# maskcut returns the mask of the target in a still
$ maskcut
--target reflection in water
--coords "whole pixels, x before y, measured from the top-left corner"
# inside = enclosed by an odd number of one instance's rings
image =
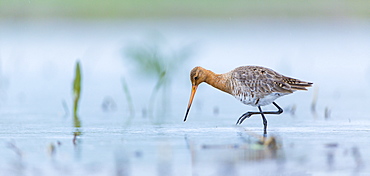
[[[364,167],[364,165],[362,157],[358,147],[357,146],[353,146],[355,147],[352,147],[351,151],[353,158],[355,162],[355,166],[354,171],[356,173],[360,172]]]
[[[118,151],[120,152],[115,152],[115,175],[118,176],[127,176],[131,175],[131,166],[129,158],[129,155],[124,151]]]
[[[73,141],[75,145],[76,141],[77,136],[80,136],[82,133],[80,129],[81,125],[81,122],[77,114],[74,114],[74,125],[75,129],[74,134],[74,139]]]
[[[267,138],[254,133],[245,131],[243,134],[237,133],[241,138],[242,143],[225,143],[217,144],[217,142],[212,144],[197,144],[186,136],[184,137],[190,151],[191,163],[192,163],[193,175],[204,174],[204,168],[209,166],[209,164],[214,165],[216,175],[238,175],[238,171],[242,170],[248,172],[256,172],[248,170],[253,164],[264,162],[267,164],[272,161],[277,169],[282,169],[282,163],[283,165],[285,156],[281,146],[281,142],[272,136]]]
[[[236,163],[232,161],[223,161],[225,162],[220,162],[218,168],[217,172],[218,174],[216,175],[223,176],[227,175],[230,176],[236,176],[237,174]]]
[[[26,166],[24,162],[23,152],[20,149],[15,143],[15,142],[12,141],[7,143],[7,148],[11,149],[16,155],[17,156],[15,160],[11,163],[12,171],[12,175],[24,175],[25,170],[26,168]]]
[[[48,146],[48,153],[50,157],[54,158],[56,151],[56,145],[55,147],[54,143],[50,143]]]
[[[161,143],[158,147],[158,156],[159,156],[157,164],[157,175],[165,176],[169,176],[173,175],[172,166],[173,160],[172,147],[170,144],[166,143]]]
[[[328,149],[328,150],[326,154],[326,157],[327,167],[329,171],[334,171],[335,169],[335,165],[336,151],[338,147],[338,144],[336,143],[329,143],[324,146]]]

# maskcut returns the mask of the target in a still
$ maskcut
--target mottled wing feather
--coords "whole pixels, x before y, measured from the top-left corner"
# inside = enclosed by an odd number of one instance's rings
[[[244,66],[236,68],[232,72],[233,85],[234,93],[237,94],[248,94],[253,97],[261,98],[272,93],[278,93],[287,94],[292,93],[297,90],[307,90],[306,87],[311,87],[313,83],[309,82],[303,81],[297,79],[284,76],[270,69],[264,67],[254,66]]]
[[[236,81],[238,85],[233,88],[238,89],[237,92],[246,91],[250,93],[259,97],[262,97],[269,94],[274,92],[283,93],[292,93],[293,91],[290,85],[285,81],[283,76],[270,69],[262,67],[254,66],[245,66],[236,68],[233,72],[233,78],[235,83]]]
[[[282,81],[274,81],[275,87],[274,85],[273,92],[288,93],[293,93],[293,91],[290,85]]]

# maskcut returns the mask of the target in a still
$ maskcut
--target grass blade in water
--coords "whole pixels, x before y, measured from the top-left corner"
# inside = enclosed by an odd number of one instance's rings
[[[74,101],[73,105],[74,123],[74,127],[76,128],[76,132],[75,130],[74,134],[76,136],[82,135],[79,129],[81,127],[81,123],[78,116],[78,108],[80,96],[81,90],[81,72],[80,63],[81,62],[77,61],[75,69],[75,78],[73,84],[73,95]]]
[[[130,116],[128,120],[127,119],[127,124],[131,124],[130,123],[135,114],[134,109],[134,107],[130,92],[128,86],[127,82],[126,82],[125,78],[123,78],[121,79],[123,90],[125,94],[128,105],[129,110],[130,112]]]

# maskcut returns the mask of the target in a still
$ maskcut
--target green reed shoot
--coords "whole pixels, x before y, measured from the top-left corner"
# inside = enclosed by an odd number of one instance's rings
[[[73,84],[73,106],[74,122],[74,126],[76,129],[76,130],[74,134],[76,136],[82,135],[78,128],[82,127],[81,126],[81,123],[78,116],[78,109],[80,97],[81,89],[81,72],[80,63],[78,60],[75,67],[75,78]]]

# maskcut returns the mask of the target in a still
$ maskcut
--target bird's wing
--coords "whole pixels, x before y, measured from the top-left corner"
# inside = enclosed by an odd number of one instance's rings
[[[273,92],[286,93],[292,93],[294,89],[292,89],[291,85],[284,81],[285,77],[272,70],[263,67],[253,66],[245,66],[236,68],[233,72],[233,80],[238,86],[239,88],[233,87],[237,89],[247,90],[256,94],[269,94]]]

